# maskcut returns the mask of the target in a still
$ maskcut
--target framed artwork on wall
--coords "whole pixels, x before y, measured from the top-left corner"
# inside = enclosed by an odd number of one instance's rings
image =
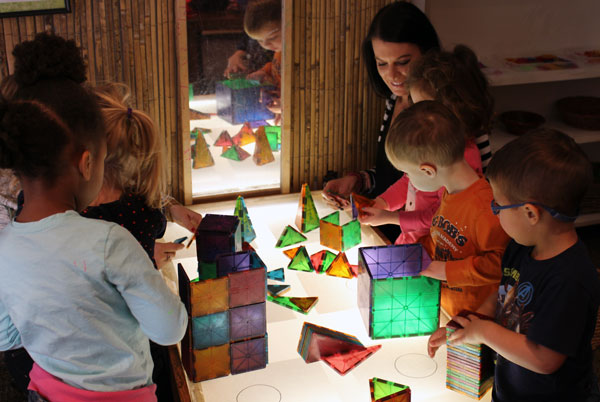
[[[46,14],[61,13],[66,13],[71,11],[70,6],[70,0],[0,0],[0,18],[21,16]]]

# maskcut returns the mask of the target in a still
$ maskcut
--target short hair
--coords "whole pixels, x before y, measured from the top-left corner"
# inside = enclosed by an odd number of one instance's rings
[[[487,177],[498,187],[511,203],[532,202],[539,202],[565,215],[572,216],[577,214],[580,203],[592,180],[592,168],[587,156],[571,137],[557,130],[546,128],[541,128],[529,132],[505,145],[495,153],[487,169]]]
[[[273,23],[281,25],[282,13],[281,0],[254,0],[247,5],[244,17],[244,28],[247,33],[251,34],[260,31],[266,24]]]
[[[386,156],[395,167],[399,163],[406,161],[417,164],[430,163],[439,166],[448,166],[464,158],[465,142],[465,136],[461,125],[457,118],[446,106],[436,101],[423,101],[409,107],[400,113],[394,120],[389,130],[385,144]]]
[[[479,65],[477,57],[471,49],[463,45],[457,45],[452,52],[432,50],[411,64],[409,74],[406,81],[408,88],[415,88],[427,94],[433,99],[438,100],[451,109],[465,127],[466,135],[471,138],[490,132],[494,101],[489,89],[489,84]]]
[[[375,92],[381,97],[389,97],[392,93],[379,74],[372,46],[372,39],[376,38],[386,42],[403,43],[410,43],[418,46],[423,55],[431,49],[440,49],[440,44],[438,36],[433,26],[425,14],[413,4],[405,2],[394,2],[380,9],[373,19],[362,45],[362,52],[369,78]]]

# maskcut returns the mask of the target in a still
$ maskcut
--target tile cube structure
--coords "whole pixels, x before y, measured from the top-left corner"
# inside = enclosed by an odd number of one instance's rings
[[[217,277],[216,268],[216,259],[218,255],[223,254],[241,251],[242,247],[242,232],[238,216],[206,214],[202,220],[196,231],[196,249],[197,253],[199,278],[202,280],[207,279],[212,279]]]
[[[440,300],[440,281],[431,278],[419,276],[424,259],[428,262],[428,257],[419,244],[359,248],[358,303],[360,312],[370,337],[374,339],[423,335],[432,333],[438,328]]]
[[[180,263],[178,267],[180,296],[189,314],[189,324],[181,345],[183,364],[191,380],[195,382],[266,367],[267,361],[266,316],[266,267],[254,251],[228,252],[215,254],[213,249],[209,253],[203,249],[203,258],[214,258],[214,272],[216,277],[191,282]],[[222,240],[209,240],[213,247],[222,246],[219,250],[229,250],[236,247],[235,237],[239,230],[225,225],[227,231],[215,232],[211,234]],[[207,235],[197,237],[198,242],[206,241]]]
[[[217,115],[232,124],[241,124],[245,122],[270,119],[275,115],[267,109],[264,103],[260,102],[261,91],[273,87],[263,86],[257,81],[242,79],[234,79],[232,80],[227,80],[216,83],[216,91]]]
[[[361,231],[360,222],[357,220],[352,220],[343,225],[340,225],[340,215],[339,211],[337,211],[321,219],[319,223],[320,231],[320,244],[338,251],[345,251],[357,245],[361,242]]]

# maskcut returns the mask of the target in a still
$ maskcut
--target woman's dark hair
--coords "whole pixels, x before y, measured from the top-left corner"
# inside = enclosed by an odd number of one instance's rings
[[[404,43],[410,43],[418,46],[423,55],[431,49],[439,49],[440,45],[437,33],[426,15],[417,7],[411,3],[401,2],[395,2],[380,9],[372,21],[367,35],[362,44],[362,51],[370,81],[376,93],[381,96],[386,97],[391,96],[391,91],[380,76],[377,67],[372,45],[372,39],[377,38],[385,42]]]
[[[85,66],[79,50],[73,41],[68,41],[55,35],[40,34],[33,40],[17,45],[13,52],[15,59],[15,71],[14,75],[19,87],[11,101],[0,100],[0,168],[12,168],[18,176],[30,178],[41,178],[50,183],[59,176],[67,160],[73,153],[89,149],[94,153],[105,136],[105,132],[102,114],[95,98],[81,83],[85,80]]]

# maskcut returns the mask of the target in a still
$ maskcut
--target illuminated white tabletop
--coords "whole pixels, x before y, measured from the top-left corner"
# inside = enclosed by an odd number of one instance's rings
[[[267,301],[268,366],[264,369],[205,381],[189,385],[193,400],[200,400],[202,394],[206,402],[370,402],[369,379],[375,377],[410,386],[413,401],[472,401],[473,399],[446,389],[445,384],[446,362],[446,350],[443,346],[432,360],[426,354],[427,336],[381,340],[370,340],[356,303],[357,280],[340,278],[285,269],[285,283],[292,287],[284,296],[319,296],[319,301],[307,316]],[[381,344],[382,348],[342,377],[326,364],[320,361],[308,364],[298,355],[297,348],[302,326],[305,321],[356,336],[366,346]],[[275,245],[284,227],[289,224],[293,227],[300,194],[291,194],[245,199],[246,205],[257,236],[252,245],[270,270],[287,266],[290,260]],[[179,252],[174,263],[182,263],[190,279],[198,277],[194,243],[190,248]],[[203,214],[234,214],[235,200],[194,206],[194,210]],[[326,248],[319,244],[319,229],[306,233],[308,240],[302,243],[310,254]],[[370,227],[362,225],[362,246],[383,245],[382,241]],[[312,193],[320,218],[335,210],[325,204],[319,192]],[[165,240],[169,241],[190,233],[177,225],[169,223]],[[358,246],[346,251],[350,264],[358,264]],[[345,223],[351,218],[344,211],[340,223]],[[481,400],[491,401],[490,391]],[[282,282],[268,281],[274,285]]]

